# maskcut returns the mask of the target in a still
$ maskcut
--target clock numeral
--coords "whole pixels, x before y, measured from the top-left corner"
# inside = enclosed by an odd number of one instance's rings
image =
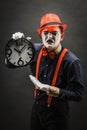
[[[32,58],[32,53],[31,55],[28,51],[27,53],[29,56],[29,58]]]
[[[6,52],[8,57],[10,57],[11,53],[12,55],[12,50],[11,49],[7,49],[7,51]]]
[[[29,49],[32,53],[32,49],[31,46],[28,46],[28,51]]]
[[[17,63],[18,63],[19,66],[23,66],[24,65],[24,61],[20,59],[23,59],[20,57]]]
[[[12,63],[15,65],[16,63],[17,62]]]
[[[27,65],[27,63],[29,62],[25,61]]]

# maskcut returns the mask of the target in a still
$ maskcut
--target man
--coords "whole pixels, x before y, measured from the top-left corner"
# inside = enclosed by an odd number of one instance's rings
[[[32,71],[32,75],[29,75],[30,79],[34,85],[34,101],[31,116],[31,130],[59,130],[69,130],[69,101],[80,101],[82,98],[82,96],[84,88],[83,82],[82,71],[80,61],[81,60],[77,57],[70,51],[62,46],[61,43],[63,41],[64,37],[64,31],[66,30],[67,26],[67,25],[62,23],[58,15],[50,13],[46,14],[41,18],[40,27],[37,31],[41,39],[42,43],[38,44],[34,44],[35,50],[35,55],[31,62],[30,61],[30,66]]]
[[[67,50],[64,55],[62,53],[64,49],[64,47],[62,47],[61,42],[64,38],[64,30],[66,29],[67,25],[62,23],[60,19],[56,14],[53,14],[49,13],[51,14],[46,14],[41,18],[40,27],[37,31],[42,41],[42,45],[36,48],[35,56],[30,65],[31,66],[32,74],[30,77],[31,80],[35,86],[34,97],[34,102],[31,115],[31,130],[37,130],[35,129],[46,130],[68,130],[69,128],[69,105],[68,101],[70,100],[75,101],[80,101],[82,97],[83,89],[83,83],[82,72],[81,68],[80,61],[71,51]],[[61,65],[57,67],[57,63]],[[61,58],[60,62],[57,61]],[[62,58],[59,57],[63,55]],[[35,77],[31,76],[34,75]]]

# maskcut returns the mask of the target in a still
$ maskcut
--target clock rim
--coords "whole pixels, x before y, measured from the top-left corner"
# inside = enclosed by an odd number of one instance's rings
[[[28,38],[23,38],[25,37],[21,38],[20,38],[16,40],[23,39],[25,40],[31,45],[32,49],[32,53],[33,51],[31,59],[29,60],[30,61],[25,64],[20,66],[21,65],[16,65],[11,62],[10,61],[7,56],[7,55],[6,51],[9,43],[13,41],[17,41],[14,39],[10,39],[7,43],[5,47],[5,57],[9,63],[16,67],[23,67],[29,65],[29,64],[32,60],[34,56],[35,52],[34,54],[35,50],[33,43],[29,40],[26,39]]]

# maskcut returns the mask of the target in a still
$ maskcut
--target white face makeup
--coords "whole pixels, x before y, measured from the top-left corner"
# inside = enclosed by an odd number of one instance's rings
[[[58,46],[61,40],[61,33],[60,28],[58,28],[55,30],[50,31],[52,30],[48,31],[50,30],[43,30],[42,33],[42,41],[45,47],[49,49],[50,48],[54,49],[55,48]]]

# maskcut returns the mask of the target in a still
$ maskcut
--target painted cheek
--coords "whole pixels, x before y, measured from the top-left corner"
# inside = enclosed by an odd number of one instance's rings
[[[55,39],[55,44],[59,44],[60,42],[60,35],[57,35]]]
[[[48,37],[47,34],[46,36],[45,34],[45,41]]]

